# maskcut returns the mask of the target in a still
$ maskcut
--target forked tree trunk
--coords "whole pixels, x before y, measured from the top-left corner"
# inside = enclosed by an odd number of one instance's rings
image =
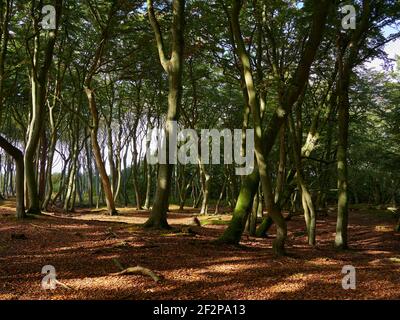
[[[267,165],[267,157],[271,151],[281,126],[284,123],[294,104],[298,99],[308,79],[310,68],[322,38],[323,31],[325,26],[327,15],[331,5],[331,1],[313,1],[314,13],[311,31],[292,81],[285,89],[285,94],[281,96],[280,106],[273,115],[266,130],[265,135],[262,129],[261,120],[260,102],[257,98],[257,94],[252,74],[250,60],[245,47],[240,28],[239,17],[243,3],[239,0],[233,0],[232,7],[231,26],[235,41],[238,56],[241,62],[248,95],[248,101],[253,117],[255,132],[255,152],[257,160],[261,184],[267,209],[269,215],[277,226],[277,235],[274,241],[273,246],[274,253],[279,256],[285,254],[284,246],[287,234],[286,222],[282,215],[280,208],[274,201],[272,187]],[[249,204],[251,207],[252,198]]]
[[[182,87],[183,55],[184,43],[184,34],[185,18],[184,14],[185,8],[185,0],[173,0],[172,4],[173,16],[172,26],[171,53],[170,59],[166,58],[165,50],[160,26],[155,16],[152,0],[147,0],[148,11],[150,23],[154,31],[161,64],[168,75],[169,86],[168,103],[168,109],[166,121],[165,140],[165,145],[167,152],[169,148],[169,136],[172,131],[172,121],[178,120],[181,105]],[[167,214],[169,203],[169,197],[171,185],[171,178],[173,166],[169,161],[167,155],[167,164],[159,164],[157,183],[157,187],[153,205],[149,219],[145,222],[145,227],[165,229],[169,227],[167,220]]]
[[[114,21],[117,10],[117,2],[113,1],[111,5],[107,20],[106,25],[103,29],[96,51],[89,69],[84,82],[84,88],[88,100],[88,104],[92,122],[90,129],[90,133],[94,157],[103,188],[107,209],[109,215],[115,215],[117,212],[115,205],[113,194],[109,178],[107,174],[103,160],[101,149],[98,142],[99,116],[94,93],[91,87],[93,78],[98,69],[105,50],[106,43],[108,42],[110,35],[110,29]]]
[[[40,68],[38,62],[42,60],[39,56],[40,46],[39,39],[40,35],[38,27],[38,17],[34,18],[34,26],[36,33],[34,40],[34,51],[30,73],[32,105],[32,112],[27,137],[27,141],[24,158],[25,176],[29,198],[29,207],[28,212],[33,213],[40,213],[41,209],[35,170],[35,158],[39,141],[43,127],[43,121],[46,98],[46,90],[48,74],[52,63],[54,47],[56,42],[56,37],[62,6],[62,0],[56,0],[56,29],[48,32],[48,39],[43,58],[43,64]]]
[[[273,195],[271,181],[267,167],[267,154],[263,149],[263,132],[261,122],[261,116],[260,107],[253,79],[249,57],[246,51],[240,28],[239,17],[242,5],[241,0],[233,0],[231,24],[233,33],[237,47],[237,53],[242,64],[243,72],[247,90],[249,107],[253,116],[253,120],[255,132],[254,139],[255,153],[258,165],[260,180],[264,197],[269,214],[276,224],[277,228],[277,235],[273,245],[274,253],[277,255],[284,255],[284,245],[286,238],[287,229],[286,228],[286,223],[281,213],[279,208],[275,205]],[[253,199],[251,199],[252,204]]]

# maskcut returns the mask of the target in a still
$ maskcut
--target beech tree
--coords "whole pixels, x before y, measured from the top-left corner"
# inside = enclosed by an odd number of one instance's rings
[[[397,69],[389,70],[390,61],[384,54],[383,45],[400,37],[397,26],[400,4],[395,0],[353,1],[356,12],[356,29],[344,29],[340,2],[329,0],[287,1],[198,0],[148,1],[52,1],[56,11],[56,30],[47,30],[41,25],[43,1],[1,1],[0,27],[0,201],[16,199],[17,218],[25,218],[25,206],[28,213],[52,212],[67,213],[95,209],[113,216],[121,206],[130,214],[146,215],[145,228],[169,229],[168,210],[196,214],[202,223],[220,219],[225,214],[233,216],[218,236],[219,243],[239,244],[244,234],[254,237],[274,236],[273,251],[278,256],[284,255],[288,230],[297,219],[302,219],[308,246],[318,245],[319,226],[325,214],[337,214],[335,246],[342,250],[352,245],[348,240],[349,211],[358,206],[388,208],[396,214],[400,200],[398,131],[399,73]],[[210,164],[199,156],[195,163],[174,165],[167,156],[167,163],[153,164],[144,155],[154,146],[145,138],[152,128],[161,129],[166,140],[164,146],[168,152],[173,121],[180,127],[200,133],[202,129],[242,130],[240,155],[245,155],[246,143],[253,137],[245,130],[254,129],[254,170],[246,176],[236,176],[237,163],[228,163]],[[367,62],[375,58],[385,58],[387,66],[378,71],[370,69]],[[220,153],[228,145],[225,140],[220,146]],[[197,151],[202,147],[200,138]]]
[[[171,41],[171,50],[170,59],[167,58],[163,35],[158,21],[156,17],[152,0],[147,1],[149,19],[154,32],[161,65],[168,76],[169,87],[168,96],[168,107],[166,119],[165,138],[164,148],[169,149],[169,136],[172,132],[172,121],[178,120],[181,106],[182,88],[183,55],[184,45],[185,7],[185,0],[173,0],[172,4],[173,18],[171,29],[172,36]],[[157,185],[154,201],[149,219],[145,224],[146,227],[159,228],[168,228],[169,226],[166,217],[169,204],[169,199],[171,184],[172,165],[168,156],[167,164],[159,164],[158,170]]]

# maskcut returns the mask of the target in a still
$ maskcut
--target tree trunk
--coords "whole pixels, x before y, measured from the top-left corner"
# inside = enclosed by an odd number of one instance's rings
[[[117,212],[115,205],[110,183],[105,167],[104,163],[102,159],[101,150],[99,145],[97,136],[98,132],[98,115],[94,95],[91,89],[85,87],[85,90],[88,100],[93,122],[93,126],[90,131],[91,140],[96,166],[97,166],[104,192],[107,208],[109,215],[115,215]]]
[[[76,179],[77,165],[79,148],[78,147],[78,140],[74,131],[79,129],[76,123],[73,128],[71,133],[72,139],[72,144],[70,153],[71,155],[71,160],[69,172],[68,176],[67,189],[66,195],[64,199],[64,203],[63,210],[67,212],[73,211],[73,205],[74,201],[73,200],[74,192],[76,188]]]
[[[88,189],[88,195],[89,207],[92,208],[94,204],[93,199],[93,171],[91,154],[90,150],[89,141],[85,140],[85,147],[86,159],[87,169]]]
[[[135,201],[137,211],[142,209],[140,191],[138,179],[138,166],[139,168],[138,159],[137,143],[136,134],[136,129],[138,125],[138,124],[137,120],[134,125],[135,127],[133,141],[132,163],[131,167],[132,173],[132,180],[135,196]]]
[[[118,9],[117,5],[118,5],[117,1],[113,1],[109,11],[106,24],[102,31],[101,37],[100,37],[97,48],[85,78],[84,83],[84,88],[88,101],[88,105],[91,116],[92,123],[90,127],[90,134],[94,157],[103,188],[107,209],[109,215],[115,215],[117,212],[114,201],[113,194],[109,178],[107,174],[103,160],[102,153],[98,142],[99,116],[94,92],[91,86],[92,84],[92,80],[100,65],[104,52],[107,41],[108,42],[110,35],[110,29],[113,24]]]
[[[266,237],[268,231],[273,224],[273,222],[272,218],[268,215],[264,217],[261,223],[258,227],[256,231],[255,236],[261,238]]]
[[[214,214],[217,215],[219,213],[219,209],[224,193],[226,189],[226,187],[227,177],[225,177],[223,184],[221,188],[221,191],[220,191],[218,199],[216,203],[215,210]]]
[[[256,232],[257,218],[258,213],[260,204],[259,199],[259,193],[258,191],[254,197],[251,214],[249,215],[248,226],[248,231],[250,236],[255,236]]]
[[[65,180],[66,178],[66,173],[68,166],[70,158],[70,157],[67,159],[63,158],[64,162],[63,167],[60,178],[59,188],[57,194],[53,197],[55,198],[51,201],[53,206],[54,205],[55,205],[58,199],[60,198],[61,203],[62,201],[62,195],[64,191]]]
[[[338,205],[337,220],[335,242],[335,247],[341,249],[348,249],[347,237],[348,221],[348,173],[347,169],[348,165],[348,159],[347,155],[348,151],[349,112],[350,105],[349,98],[350,77],[360,48],[360,41],[368,30],[370,26],[370,18],[371,10],[370,1],[363,1],[361,20],[358,24],[357,29],[353,32],[349,41],[344,40],[342,32],[338,30],[337,57],[339,73],[337,88],[338,86],[338,119],[339,125],[338,136],[337,159],[338,183]]]
[[[400,232],[400,216],[399,219],[395,228],[395,232]]]
[[[144,163],[144,171],[146,178],[146,192],[144,206],[145,209],[150,209],[150,204],[151,184],[151,167],[147,160],[147,159],[145,156]],[[150,147],[150,141],[146,141],[146,149],[147,151]],[[147,131],[149,128],[149,122],[150,120],[148,115],[147,120],[147,126],[148,124]]]
[[[39,39],[40,35],[38,27],[38,18],[34,16],[34,26],[36,33],[34,40],[34,50],[30,75],[31,85],[32,107],[32,112],[28,131],[26,148],[24,157],[25,175],[28,190],[29,200],[29,207],[28,212],[33,213],[40,213],[41,209],[35,170],[35,158],[39,141],[43,128],[43,122],[46,97],[46,90],[48,74],[52,63],[54,47],[56,42],[56,36],[62,8],[62,0],[56,0],[56,21],[57,25],[55,31],[48,31],[48,39],[43,58],[43,64],[39,71],[39,56],[40,46]]]
[[[48,146],[48,141],[45,130],[43,129],[41,133],[40,142],[40,149],[39,147],[40,155],[38,160],[39,164],[39,171],[38,175],[39,179],[39,186],[38,190],[39,198],[40,202],[43,203],[45,198],[46,192],[46,166],[48,151],[49,153]]]
[[[285,91],[285,94],[280,97],[280,106],[271,119],[266,133],[264,135],[261,120],[260,102],[257,98],[256,88],[254,82],[249,55],[247,54],[240,28],[239,17],[241,9],[243,4],[241,0],[233,0],[231,23],[232,30],[236,44],[237,55],[241,61],[242,66],[242,70],[246,85],[248,97],[248,103],[252,112],[255,132],[255,153],[257,160],[261,184],[268,213],[276,225],[277,229],[277,234],[273,244],[274,253],[278,256],[285,255],[284,245],[287,235],[287,231],[286,222],[281,212],[280,208],[274,201],[271,179],[269,173],[267,162],[267,158],[272,149],[281,126],[284,123],[294,104],[298,99],[302,92],[308,79],[311,65],[315,57],[316,52],[322,39],[322,35],[331,3],[330,1],[315,1],[314,15],[310,35],[306,44],[292,81]]]
[[[240,191],[233,214],[230,222],[228,227],[221,236],[218,241],[225,243],[234,244],[238,244],[244,231],[247,219],[252,207],[253,199],[257,191],[259,183],[259,172],[257,167],[255,167],[254,171],[243,179]]]
[[[202,202],[200,212],[200,214],[207,214],[208,212],[208,203],[209,193],[210,175],[206,172],[204,164],[201,161],[201,159],[199,159],[199,169],[200,181],[202,189]]]
[[[24,168],[23,153],[19,149],[15,147],[11,144],[4,138],[0,135],[0,147],[4,149],[14,160],[16,165],[16,215],[19,220],[25,218],[24,194]]]
[[[147,0],[149,19],[154,31],[158,48],[160,61],[164,69],[168,73],[169,84],[168,109],[166,121],[165,140],[165,145],[167,152],[169,148],[169,136],[172,131],[172,121],[178,120],[181,105],[182,87],[183,56],[184,42],[184,32],[185,18],[184,14],[185,8],[185,0],[173,0],[172,5],[173,13],[171,58],[167,61],[160,26],[155,16],[152,0]],[[162,229],[169,228],[167,220],[167,212],[169,204],[169,198],[172,170],[173,166],[167,158],[167,164],[159,164],[157,183],[157,187],[154,202],[149,218],[145,224],[145,227],[158,228]]]
[[[342,71],[343,66],[341,66],[338,95],[339,97],[338,120],[339,124],[337,158],[338,184],[338,205],[337,220],[335,242],[335,247],[342,249],[347,249],[348,245],[347,240],[348,218],[348,182],[347,159],[348,138],[349,118],[349,100],[348,93],[350,74],[350,69],[346,74]]]
[[[304,215],[305,219],[309,245],[315,246],[316,228],[316,218],[315,211],[310,192],[308,190],[303,174],[302,166],[301,161],[301,155],[300,140],[299,142],[300,135],[296,135],[293,118],[289,114],[289,123],[290,131],[291,143],[293,154],[293,158],[296,170],[296,178],[299,189],[301,193]]]

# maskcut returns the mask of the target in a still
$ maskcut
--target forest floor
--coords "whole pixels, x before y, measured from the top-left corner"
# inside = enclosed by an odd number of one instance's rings
[[[351,249],[345,252],[336,251],[332,246],[335,229],[335,214],[319,217],[317,224],[317,245],[314,249],[307,245],[302,216],[297,216],[288,222],[287,258],[274,258],[271,247],[273,238],[257,239],[244,235],[240,246],[221,245],[213,242],[223,231],[231,216],[225,215],[199,217],[203,226],[190,226],[194,233],[178,232],[196,216],[196,210],[172,211],[169,215],[169,222],[175,229],[167,232],[142,230],[139,224],[144,222],[148,214],[144,211],[138,212],[133,209],[121,209],[118,217],[109,217],[100,212],[81,211],[68,215],[57,214],[36,216],[21,222],[15,221],[12,204],[2,202],[0,209],[0,300],[9,299],[400,299],[400,235],[392,231],[397,219],[388,213],[371,210],[351,210],[349,225],[349,241]],[[57,273],[57,279],[70,288],[59,286],[54,290],[42,290],[41,285],[41,270],[44,265],[53,265]],[[114,274],[119,271],[115,259],[125,268],[139,265],[152,270],[162,278],[157,282],[147,275],[128,275]],[[356,269],[356,290],[346,290],[342,288],[342,268],[346,265],[353,265]]]

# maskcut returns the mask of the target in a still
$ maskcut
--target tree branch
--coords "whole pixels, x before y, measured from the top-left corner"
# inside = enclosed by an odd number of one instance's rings
[[[165,52],[165,48],[163,39],[160,26],[155,15],[153,4],[153,0],[147,0],[147,1],[149,20],[155,34],[156,41],[159,55],[159,57],[161,64],[166,72],[168,72],[169,66],[169,62],[170,62],[166,57]]]

